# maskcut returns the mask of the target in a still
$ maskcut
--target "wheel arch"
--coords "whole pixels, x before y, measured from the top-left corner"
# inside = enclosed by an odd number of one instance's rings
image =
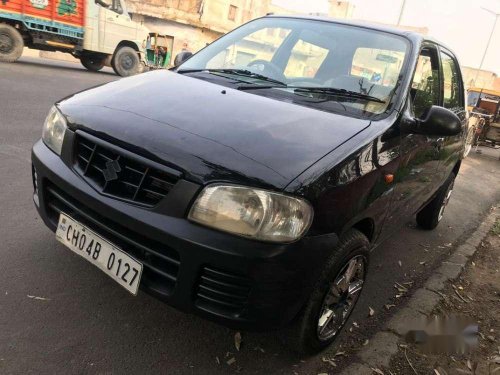
[[[114,56],[120,48],[125,47],[129,47],[133,49],[139,53],[140,51],[139,46],[135,42],[127,40],[122,40],[117,46],[113,54]]]
[[[366,236],[371,244],[375,239],[375,220],[369,217],[365,217],[363,218],[358,218],[354,221],[346,225],[342,230],[341,235],[345,234],[348,230],[353,229],[357,230]]]
[[[5,18],[0,18],[0,24],[4,24],[12,27],[16,29],[26,42],[27,40],[31,38],[30,34],[23,23],[23,22],[16,20]]]
[[[23,24],[21,21],[5,18],[0,18],[0,24],[4,24],[9,25],[18,29],[18,31],[22,32]]]

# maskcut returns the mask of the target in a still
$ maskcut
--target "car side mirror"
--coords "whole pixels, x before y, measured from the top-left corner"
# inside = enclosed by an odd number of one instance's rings
[[[193,54],[192,52],[184,51],[176,55],[175,59],[174,60],[174,66],[176,67],[180,65],[189,59]]]
[[[408,123],[404,128],[409,132],[418,134],[440,136],[452,136],[460,134],[462,130],[462,124],[458,116],[451,111],[445,108],[437,106],[433,106],[423,114],[425,115],[420,119],[416,119]]]

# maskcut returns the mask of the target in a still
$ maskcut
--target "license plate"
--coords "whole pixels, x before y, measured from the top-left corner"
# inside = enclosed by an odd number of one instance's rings
[[[61,213],[56,233],[57,240],[64,244],[71,250],[85,259],[100,269],[132,294],[137,295],[139,285],[142,273],[143,265],[128,255],[111,243],[65,214]]]

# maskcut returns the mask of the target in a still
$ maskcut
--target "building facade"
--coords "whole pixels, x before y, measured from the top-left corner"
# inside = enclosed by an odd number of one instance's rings
[[[251,20],[265,15],[269,13],[284,14],[293,13],[289,10],[281,8],[273,4],[272,0],[149,0],[145,1],[139,0],[126,0],[128,10],[134,21],[142,22],[153,32],[173,37],[173,50],[171,55],[174,56],[184,48],[196,52],[222,35],[232,30],[238,26]],[[354,7],[347,1],[329,0],[329,16],[340,18],[351,18]]]
[[[482,88],[487,89],[500,90],[500,80],[497,74],[493,72],[464,66],[461,67],[464,83],[467,88],[475,87],[476,88]]]

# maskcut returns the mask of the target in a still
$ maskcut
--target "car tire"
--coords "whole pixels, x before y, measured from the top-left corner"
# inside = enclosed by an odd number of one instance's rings
[[[115,53],[111,63],[112,67],[116,74],[120,76],[125,77],[131,76],[139,73],[140,69],[140,60],[137,51],[130,47],[120,47]]]
[[[453,189],[456,175],[453,171],[448,178],[438,191],[437,195],[418,212],[416,219],[418,226],[423,229],[432,230],[436,228],[442,218],[447,205],[448,205]]]
[[[343,235],[327,261],[311,295],[301,312],[288,329],[283,332],[286,343],[294,351],[301,355],[308,355],[316,353],[329,346],[338,336],[353,310],[359,298],[366,276],[368,265],[370,242],[359,230],[352,229]],[[348,272],[351,276],[349,282],[341,287],[336,285],[340,277]],[[348,292],[347,288],[352,291],[352,297]],[[328,311],[333,313],[328,316]],[[331,309],[335,309],[336,315]]]
[[[96,56],[86,55],[80,57],[81,64],[88,70],[90,71],[97,72],[101,70],[104,67],[106,58],[101,56]]]
[[[17,29],[9,25],[5,24],[0,24],[0,62],[9,62],[9,63],[17,61],[22,55],[24,46],[24,41],[22,36]]]

